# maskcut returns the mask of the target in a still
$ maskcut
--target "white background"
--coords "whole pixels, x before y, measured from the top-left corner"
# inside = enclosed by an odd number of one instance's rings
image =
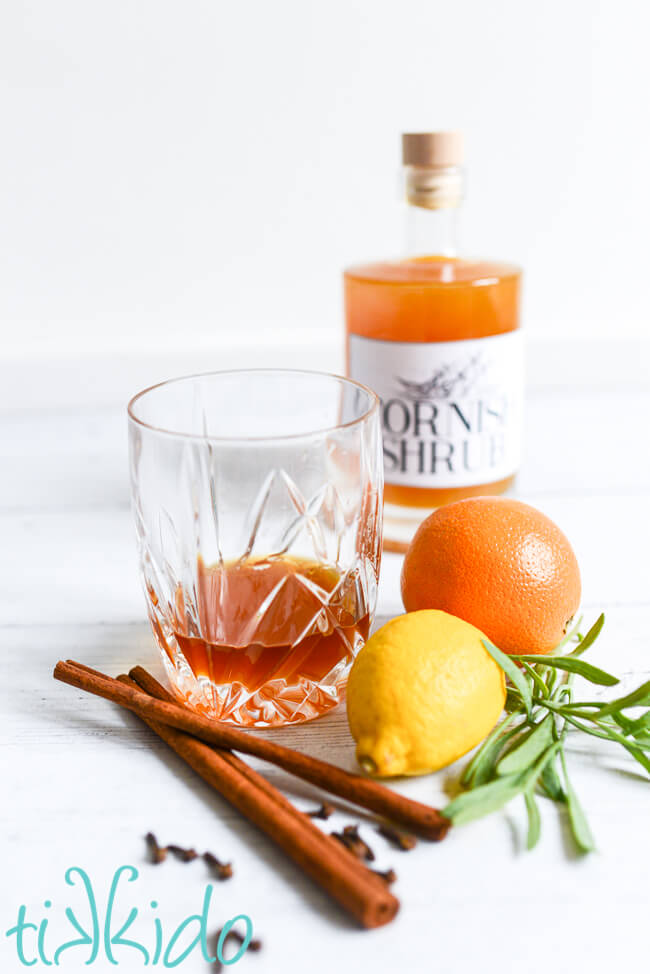
[[[530,339],[638,338],[647,332],[647,228],[650,221],[650,129],[647,124],[649,7],[637,0],[515,0],[430,2],[366,0],[224,2],[220,0],[5,0],[0,9],[0,314],[4,392],[22,398],[29,369],[77,356],[77,373],[61,378],[71,399],[96,355],[173,356],[179,367],[157,365],[143,380],[169,372],[221,367],[235,335],[253,363],[270,344],[294,365],[310,359],[305,346],[336,353],[341,332],[341,269],[348,261],[399,253],[401,238],[398,197],[400,131],[459,126],[467,135],[468,190],[463,235],[467,252],[516,260],[525,267],[525,319]]]

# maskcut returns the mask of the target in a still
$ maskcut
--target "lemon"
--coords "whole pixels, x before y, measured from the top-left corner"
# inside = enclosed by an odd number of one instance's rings
[[[357,745],[357,760],[368,773],[379,776],[414,775],[431,772],[449,764],[477,745],[495,725],[505,704],[505,675],[482,645],[483,634],[470,624],[441,610],[421,610],[397,617],[375,632],[357,656],[350,673],[347,692],[347,712],[350,729]]]

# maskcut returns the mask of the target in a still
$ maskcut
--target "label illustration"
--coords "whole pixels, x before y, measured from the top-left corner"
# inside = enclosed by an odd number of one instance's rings
[[[499,480],[512,475],[519,466],[522,425],[523,393],[523,347],[521,331],[501,335],[453,342],[423,343],[382,341],[354,335],[349,336],[350,376],[371,388],[380,396],[384,452],[385,476],[387,483],[424,488],[472,486]]]

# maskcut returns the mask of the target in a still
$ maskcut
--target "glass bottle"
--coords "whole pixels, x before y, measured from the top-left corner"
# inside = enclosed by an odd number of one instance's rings
[[[381,397],[385,476],[385,533],[389,547],[403,548],[426,515],[439,506],[465,497],[502,493],[513,483],[520,456],[523,396],[523,349],[519,324],[520,268],[488,259],[470,259],[458,256],[457,232],[458,214],[463,194],[462,135],[456,132],[404,134],[402,140],[406,195],[407,257],[355,266],[344,273],[348,375],[372,388]]]

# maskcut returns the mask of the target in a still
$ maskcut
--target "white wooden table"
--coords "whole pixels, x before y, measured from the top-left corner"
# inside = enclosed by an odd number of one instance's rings
[[[216,886],[210,916],[214,929],[239,913],[250,915],[263,952],[245,956],[233,970],[293,974],[365,971],[515,972],[646,970],[650,864],[650,785],[633,761],[595,740],[572,745],[571,773],[598,842],[597,854],[577,858],[558,809],[542,800],[543,838],[534,853],[524,852],[524,802],[455,832],[441,845],[421,843],[411,854],[392,851],[366,821],[361,830],[376,850],[378,868],[395,867],[401,911],[394,924],[373,932],[359,931],[259,833],[213,793],[138,721],[109,704],[52,681],[55,660],[72,656],[115,675],[137,660],[161,673],[139,586],[127,483],[124,409],[89,406],[64,410],[6,410],[0,416],[0,536],[2,543],[0,586],[1,832],[0,972],[20,971],[14,939],[5,937],[22,903],[35,923],[49,915],[46,952],[73,936],[63,913],[68,905],[87,921],[79,886],[65,886],[64,871],[74,865],[87,870],[101,906],[116,867],[132,863],[141,874],[118,901],[122,916],[134,905],[141,911],[130,933],[143,944],[154,945],[153,913],[162,919],[166,938],[184,917],[199,911],[208,874],[204,863],[148,865],[142,836],[151,829],[163,840],[208,849],[234,862],[234,879]],[[650,388],[637,378],[633,386],[534,388],[528,404],[527,452],[516,495],[542,508],[567,531],[582,566],[586,623],[605,610],[607,623],[591,659],[622,676],[626,689],[650,677],[650,441]],[[272,734],[284,742],[352,769],[355,761],[343,711],[313,724]],[[443,805],[452,770],[392,786],[421,801]],[[379,620],[401,612],[398,584],[400,558],[389,555],[382,569]],[[270,767],[264,770],[302,809],[315,806],[314,790]],[[87,968],[88,948],[62,954],[61,970],[115,970],[102,955]],[[132,949],[115,948],[120,970],[140,971],[143,958]],[[210,969],[196,951],[178,969],[198,972]],[[338,812],[325,827],[336,828],[357,818],[349,809]],[[26,937],[26,957],[34,957],[33,934]]]

